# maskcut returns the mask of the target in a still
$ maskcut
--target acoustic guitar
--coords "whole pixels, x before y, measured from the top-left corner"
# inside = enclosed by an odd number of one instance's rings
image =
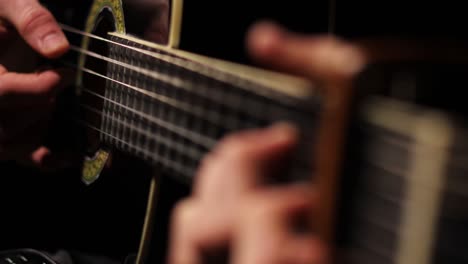
[[[146,215],[137,259],[138,263],[151,262],[161,257],[150,255],[156,239],[165,228],[155,225],[156,220],[158,199],[165,199],[160,194],[167,186],[160,184],[168,177],[189,187],[202,157],[213,148],[219,139],[231,132],[252,128],[264,127],[276,122],[285,121],[295,124],[301,130],[301,142],[284,173],[288,178],[277,178],[277,182],[292,181],[309,181],[314,174],[321,169],[312,157],[317,150],[315,142],[318,135],[328,142],[337,142],[327,146],[327,154],[320,155],[330,163],[341,155],[337,155],[341,132],[320,135],[319,122],[321,118],[324,99],[318,86],[309,80],[217,59],[178,49],[182,31],[183,1],[98,0],[90,2],[88,6],[58,1],[44,1],[47,7],[55,14],[71,43],[71,51],[57,62],[56,66],[74,69],[77,74],[75,86],[68,95],[67,112],[77,114],[72,119],[81,129],[83,135],[79,138],[82,143],[86,157],[83,163],[82,181],[90,186],[97,180],[114,152],[125,153],[146,162],[154,168],[153,176],[150,184]],[[335,131],[344,131],[339,126]]]
[[[322,200],[314,221],[317,234],[344,256],[347,263],[425,263],[446,258],[461,264],[467,257],[458,247],[465,244],[459,236],[453,236],[452,223],[463,227],[467,210],[463,206],[447,207],[444,199],[466,194],[464,177],[449,180],[452,162],[462,158],[464,144],[457,141],[464,122],[455,122],[449,109],[464,113],[463,104],[457,104],[457,93],[443,98],[433,84],[440,84],[440,80],[459,80],[466,74],[465,59],[453,45],[429,47],[416,43],[362,43],[367,50],[368,66],[365,71],[351,79],[321,82],[320,77],[313,81],[213,58],[179,49],[183,44],[183,0],[164,1],[124,0],[94,0],[78,4],[61,1],[44,1],[45,5],[55,14],[71,43],[71,51],[55,64],[74,69],[77,74],[74,87],[64,100],[75,115],[71,120],[81,129],[80,141],[86,156],[83,163],[82,181],[90,187],[97,183],[113,153],[120,152],[134,157],[151,166],[153,173],[148,188],[147,208],[136,263],[150,263],[163,261],[163,254],[156,254],[155,245],[165,240],[159,236],[164,228],[156,224],[161,213],[158,208],[165,186],[160,184],[167,178],[189,187],[200,161],[225,134],[245,129],[263,127],[278,121],[291,122],[299,128],[301,141],[283,174],[288,177],[275,179],[279,183],[295,181],[308,181],[320,190]],[[461,151],[446,151],[460,145]],[[456,246],[444,247],[449,242]]]

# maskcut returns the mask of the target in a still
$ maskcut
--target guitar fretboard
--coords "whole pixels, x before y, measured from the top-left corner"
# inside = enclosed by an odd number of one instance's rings
[[[252,80],[159,49],[147,46],[119,36],[111,35],[109,47],[109,59],[119,63],[107,63],[107,81],[103,98],[103,111],[101,115],[101,140],[106,144],[144,159],[186,180],[190,180],[203,156],[213,147],[220,138],[230,132],[245,129],[263,127],[278,121],[287,121],[296,124],[309,138],[317,122],[319,103],[317,96],[295,96]],[[310,155],[298,154],[295,166],[298,174],[310,173]],[[301,147],[302,151],[311,150],[310,140],[305,140]],[[285,86],[293,84],[284,83]],[[89,108],[85,111],[93,111]]]
[[[466,134],[466,123],[461,122],[451,115],[434,109],[406,104],[399,101],[380,98],[368,104],[363,112],[360,129],[366,143],[360,145],[363,153],[352,189],[350,217],[346,219],[348,231],[347,250],[351,257],[346,263],[397,263],[401,264],[420,263],[467,263],[468,257],[465,249],[468,242],[466,238],[467,230],[467,198],[466,155],[467,143],[464,138]]]

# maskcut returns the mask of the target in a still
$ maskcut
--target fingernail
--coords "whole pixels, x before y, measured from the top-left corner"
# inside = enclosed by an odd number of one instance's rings
[[[258,52],[262,53],[266,53],[270,52],[274,50],[279,41],[278,41],[281,37],[282,31],[279,27],[274,24],[270,22],[261,22],[256,24],[252,31],[250,32],[249,37],[250,40],[253,41],[253,46],[256,50]]]
[[[337,53],[335,57],[335,62],[344,75],[351,76],[355,75],[356,74],[361,71],[365,64],[363,56],[359,50],[353,47],[347,47],[343,49],[341,53]]]
[[[290,141],[294,140],[297,136],[298,135],[298,131],[296,127],[289,123],[285,122],[281,122],[276,124],[271,127],[273,135],[275,141]]]
[[[49,54],[58,52],[62,49],[67,45],[67,41],[63,35],[64,34],[62,34],[58,32],[52,32],[45,36],[42,41],[42,47],[44,52]]]

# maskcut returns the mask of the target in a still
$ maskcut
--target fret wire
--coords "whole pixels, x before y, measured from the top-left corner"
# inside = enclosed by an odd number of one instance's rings
[[[111,120],[105,119],[101,119],[101,124],[100,126],[103,131],[109,131],[110,122],[109,121]],[[108,102],[104,101],[101,108],[103,112],[107,112],[108,110]],[[71,67],[75,69],[79,69],[74,64],[62,61],[60,61],[64,64],[69,67]],[[108,87],[112,87],[113,84],[114,83],[105,78],[103,78],[106,83],[105,86]],[[113,77],[112,65],[108,66],[107,70],[109,73],[109,69],[111,75],[109,78]],[[109,99],[109,89],[105,89],[104,92],[104,96]],[[105,135],[101,134],[100,135],[101,142],[105,140]],[[101,76],[95,74],[91,74],[91,76],[96,76],[100,77]],[[84,68],[86,67],[82,67],[80,68]]]
[[[187,138],[205,147],[206,148],[210,149],[216,144],[216,140],[212,139],[191,131],[185,129],[169,123],[165,121],[147,114],[140,112],[113,100],[109,99],[90,90],[83,87],[82,91],[93,95],[114,104],[126,109],[148,120],[152,121],[158,125],[174,133],[178,134],[183,137]]]
[[[187,156],[196,160],[201,159],[204,155],[203,153],[194,148],[187,147],[181,144],[163,137],[157,137],[155,136],[147,130],[144,129],[125,122],[102,112],[97,109],[90,106],[84,104],[80,104],[80,106],[89,111],[102,116],[109,118],[114,119],[114,121],[118,122],[127,127],[131,127],[141,134],[144,134],[147,138],[154,139],[156,142],[164,144],[169,147],[173,148]]]
[[[154,103],[150,103],[152,104],[149,104],[149,108],[148,109],[150,114],[151,112],[151,115],[156,115],[155,109],[155,105]],[[157,142],[153,142],[154,147],[156,148],[159,145],[155,145],[156,143]],[[151,141],[149,141],[148,143],[149,147],[151,145]],[[145,77],[144,83],[145,82],[147,82],[147,79],[145,78],[149,78],[147,77]],[[159,127],[157,127],[156,129],[156,133],[158,131]],[[159,95],[165,97],[163,98],[167,98],[169,99],[168,97],[161,95]],[[158,106],[161,104],[156,104]],[[144,66],[148,66],[147,64]],[[173,101],[178,101],[176,100],[175,100]],[[183,104],[185,105],[186,104],[182,103]],[[186,127],[188,127],[187,125]]]
[[[138,144],[139,143],[146,148],[149,149],[149,137],[144,137],[140,134],[137,139]],[[148,102],[143,99],[142,99],[140,104],[139,105],[136,99],[137,98],[135,95],[135,107],[138,106],[140,107],[140,111],[142,112],[146,112],[148,113],[145,109]],[[144,86],[141,82],[142,78],[137,73],[137,78],[134,79],[134,86],[138,87],[142,87]],[[142,62],[141,58],[137,60],[136,66],[142,68]],[[139,122],[138,126],[136,127],[140,129],[140,130],[144,130],[143,122]]]
[[[115,120],[116,120],[120,118],[120,112],[116,110],[118,110],[118,106],[116,104],[112,104],[110,101],[106,101],[109,106],[109,110],[111,114],[114,118],[110,120],[109,125],[109,131],[115,135],[116,133],[116,127]],[[116,96],[117,92],[117,86],[113,82],[110,87],[113,89],[105,89],[109,94],[109,98],[113,100]],[[114,79],[119,77],[118,76],[119,72],[116,71],[116,64],[111,64],[113,69],[112,68],[111,74]],[[120,141],[116,141],[115,144],[117,145]]]
[[[269,98],[273,98],[271,93],[261,91],[257,89],[245,89],[242,85],[238,85],[240,81],[247,83],[257,85],[255,86],[266,88],[261,85],[252,81],[247,80],[237,76],[232,75],[232,74],[204,64],[196,63],[192,61],[176,57],[175,55],[168,55],[157,53],[127,45],[92,34],[88,33],[66,25],[60,24],[61,28],[66,31],[76,34],[89,37],[112,44],[121,46],[125,48],[133,50],[140,53],[166,62],[186,69],[217,80],[223,82],[238,86],[242,89],[259,94],[259,95],[264,96]],[[166,51],[155,49],[161,52],[166,52]],[[128,39],[125,40],[129,41]]]
[[[129,64],[118,61],[101,55],[93,52],[84,50],[81,48],[75,46],[71,46],[71,50],[86,55],[109,62],[109,63],[118,65],[124,68],[126,68],[153,78],[156,80],[173,85],[175,88],[179,88],[198,95],[211,100],[215,97],[220,98],[216,101],[219,103],[250,115],[253,115],[258,118],[265,118],[260,111],[247,111],[250,109],[245,109],[236,104],[228,96],[227,98],[220,96],[218,90],[213,88],[210,92],[212,97],[208,96],[208,94],[200,92],[202,90],[201,87],[195,85],[189,82],[176,78],[162,74],[146,69],[142,69]],[[80,71],[82,66],[77,66]],[[153,76],[160,76],[157,78]]]
[[[137,111],[139,111],[130,104],[129,103],[132,98],[131,94],[132,90],[130,90],[124,91],[123,87],[118,87],[119,98],[119,102],[120,104],[128,106]],[[120,113],[122,120],[126,119],[124,115],[126,114],[129,118],[131,123],[133,127],[136,119],[131,115],[135,112],[129,113],[128,114],[128,110]],[[128,83],[130,82],[127,79],[130,73],[129,69],[125,68],[124,67],[122,74],[122,78],[117,78],[123,80],[123,82]],[[117,50],[118,54],[122,57],[119,58],[120,61],[126,60],[124,59],[127,58],[128,49],[124,49],[124,51]],[[128,138],[131,142],[135,141],[133,139],[133,130],[130,126],[128,129]],[[125,135],[125,129],[127,129],[128,128],[124,128],[123,130],[122,128],[122,136]],[[135,67],[137,66],[131,64],[131,58],[129,64]]]
[[[131,91],[127,91],[127,97],[126,105],[129,105],[134,109],[138,110],[137,98],[134,94],[134,90],[129,90]],[[134,61],[134,57],[129,54],[129,50],[127,48],[124,53],[125,56],[130,56],[130,63],[131,65],[135,65],[136,67],[141,68],[140,65],[136,64]],[[137,118],[132,118],[131,121],[134,126],[138,125],[137,121],[138,117],[137,115]],[[128,78],[128,83],[132,84],[132,79],[130,75],[125,75],[125,78]],[[134,133],[133,129],[130,129],[130,138],[133,139],[135,133]],[[138,143],[138,133],[135,137],[135,145],[137,141]],[[135,79],[134,77],[133,80]]]
[[[161,102],[169,105],[175,108],[177,108],[188,113],[193,114],[206,120],[211,122],[216,125],[223,126],[223,124],[218,122],[221,120],[225,120],[226,121],[224,125],[229,129],[235,129],[235,120],[231,117],[221,117],[219,113],[211,111],[204,113],[201,108],[195,105],[191,106],[181,101],[167,97],[167,96],[148,91],[137,87],[114,79],[94,71],[85,67],[71,64],[70,63],[62,62],[64,64],[69,67],[77,69],[87,73],[107,80],[119,84],[143,94]]]
[[[108,130],[112,135],[116,135],[116,127],[115,120],[116,120],[121,117],[120,116],[120,112],[118,110],[118,106],[115,104],[113,104],[109,101],[105,101],[108,106],[108,110],[110,114],[115,118],[110,119],[109,122]],[[109,86],[113,89],[105,89],[106,93],[108,93],[108,98],[112,100],[116,97],[117,90],[117,86],[113,83]],[[112,69],[111,74],[114,79],[119,77],[120,72],[116,72],[116,64],[111,64]],[[122,144],[121,141],[115,141],[115,140],[115,139],[111,137],[110,139],[114,140],[114,145],[119,146],[119,144]],[[119,137],[117,136],[117,138],[121,138]]]
[[[115,140],[120,142],[125,145],[136,150],[138,150],[144,153],[150,157],[152,157],[155,161],[163,163],[163,165],[167,166],[182,174],[190,177],[194,175],[192,175],[192,170],[189,168],[184,167],[178,163],[174,162],[163,157],[158,155],[156,159],[154,153],[151,153],[146,150],[114,136],[94,126],[87,123],[86,121],[82,120],[77,120],[78,123],[105,135]]]

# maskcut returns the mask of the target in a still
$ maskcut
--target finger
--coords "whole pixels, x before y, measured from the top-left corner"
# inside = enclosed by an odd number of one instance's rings
[[[314,237],[310,236],[301,237],[297,236],[291,236],[286,238],[284,243],[282,243],[283,245],[278,251],[279,259],[279,263],[311,264],[327,264],[327,257],[328,253],[326,248],[322,242]]]
[[[82,155],[78,153],[71,150],[58,152],[50,149],[50,147],[42,146],[33,152],[31,156],[31,160],[35,166],[46,172],[52,172],[73,167],[74,166],[79,166],[82,162]]]
[[[313,263],[321,257],[322,250],[317,247],[317,242],[311,233],[303,233],[299,234],[292,231],[292,226],[296,217],[299,215],[308,214],[315,206],[315,201],[313,193],[303,186],[290,186],[286,187],[277,187],[253,194],[242,201],[244,206],[237,225],[234,239],[233,254],[234,263]]]
[[[50,150],[46,147],[42,146],[37,149],[31,154],[31,161],[35,164],[40,165],[42,164],[44,159],[51,154]]]
[[[50,58],[58,57],[67,51],[69,44],[65,36],[53,16],[49,11],[39,4],[38,0],[17,0],[13,1],[0,1],[0,15],[10,21],[26,41],[38,52],[44,56]]]
[[[221,141],[217,147],[203,161],[197,176],[194,188],[194,194],[208,201],[217,201],[229,199],[234,200],[244,192],[256,186],[264,181],[266,167],[275,163],[280,157],[285,155],[294,146],[297,136],[297,131],[291,125],[279,124],[266,129],[248,131],[232,135]]]
[[[252,27],[248,34],[247,43],[248,49],[252,57],[260,62],[284,71],[299,75],[309,77],[340,78],[348,78],[353,76],[364,68],[364,56],[361,50],[356,47],[329,36],[303,36],[290,33],[270,22],[261,22]]]
[[[188,199],[178,204],[174,211],[171,221],[171,235],[169,257],[169,263],[185,264],[202,263],[203,255],[211,250],[218,249],[226,245],[229,239],[232,230],[231,225],[227,224],[229,222],[228,215],[220,213],[216,210],[210,210],[213,208],[207,208],[197,201],[192,199]]]
[[[7,69],[2,65],[0,65],[0,75],[2,75],[7,72]]]
[[[243,209],[243,214],[255,221],[263,219],[269,223],[273,223],[277,225],[281,225],[288,221],[292,216],[296,216],[305,211],[313,209],[316,205],[317,197],[317,193],[312,190],[310,186],[306,184],[296,184],[292,185],[271,187],[248,195],[243,202],[245,206]]]
[[[171,224],[171,233],[168,259],[168,263],[173,264],[193,264],[200,263],[200,257],[197,249],[198,245],[194,244],[194,230],[193,221],[198,221],[197,207],[191,200],[187,200],[179,203],[176,207],[172,215]]]
[[[50,70],[39,73],[25,74],[7,72],[0,75],[0,106],[11,105],[15,105],[19,103],[18,101],[24,100],[28,96],[32,96],[35,98],[50,99],[50,97],[54,95],[62,79],[60,75],[57,71]],[[30,102],[26,103],[30,105]]]

